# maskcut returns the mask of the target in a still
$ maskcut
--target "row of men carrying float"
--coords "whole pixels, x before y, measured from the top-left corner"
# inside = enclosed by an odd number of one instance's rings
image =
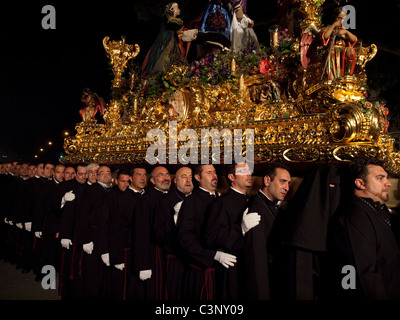
[[[385,205],[391,185],[386,172],[375,159],[361,159],[348,171],[333,167],[314,168],[305,177],[292,199],[285,201],[291,182],[290,168],[283,164],[272,163],[264,170],[261,187],[255,195],[248,196],[253,183],[252,173],[246,163],[223,166],[223,174],[230,187],[222,194],[217,192],[219,177],[214,166],[209,164],[178,168],[173,179],[165,166],[153,166],[150,175],[151,188],[147,188],[147,170],[142,167],[134,167],[130,173],[119,169],[113,182],[111,168],[103,165],[78,165],[76,177],[71,179],[72,168],[48,163],[41,167],[27,164],[2,165],[1,177],[2,194],[1,252],[5,261],[11,261],[24,268],[33,267],[40,281],[40,268],[45,265],[55,266],[59,273],[59,291],[64,299],[190,300],[279,299],[322,299],[336,297],[379,299],[400,299],[399,223]]]

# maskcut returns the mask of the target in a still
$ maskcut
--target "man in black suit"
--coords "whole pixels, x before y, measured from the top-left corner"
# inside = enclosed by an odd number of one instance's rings
[[[65,166],[61,164],[57,164],[54,169],[54,173],[52,179],[47,184],[46,191],[47,203],[45,209],[46,210],[45,214],[42,238],[42,261],[43,265],[53,265],[59,273],[60,267],[61,246],[59,237],[61,213],[62,187],[62,183],[64,179],[64,174]]]
[[[381,163],[374,158],[369,159],[360,159],[351,165],[351,181],[354,194],[348,201],[342,203],[342,208],[332,220],[328,240],[328,252],[330,259],[330,274],[326,275],[331,281],[331,290],[327,290],[328,297],[351,299],[382,300],[400,300],[400,249],[393,230],[393,217],[385,204],[388,200],[388,193],[391,186],[388,176]]]
[[[107,166],[99,166],[97,173],[97,182],[85,188],[82,194],[82,204],[76,217],[77,244],[82,243],[83,252],[82,263],[83,292],[84,298],[103,298],[106,290],[104,281],[107,270],[107,266],[103,262],[108,251],[99,231],[102,222],[102,218],[99,212],[102,207],[107,193],[112,190],[112,176],[111,169]]]
[[[153,229],[153,225],[156,212],[159,210],[160,201],[168,194],[171,183],[171,177],[169,172],[164,166],[157,166],[151,171],[150,181],[154,186],[150,191],[145,193],[140,199],[139,203],[135,211],[133,237],[133,255],[134,271],[139,273],[139,279],[145,282],[143,299],[156,300],[163,299],[163,284],[162,280],[163,260],[163,255],[162,248],[156,238]]]
[[[75,179],[64,181],[61,186],[64,194],[61,201],[61,210],[60,231],[59,238],[62,246],[59,281],[59,291],[63,299],[79,298],[83,298],[82,260],[83,252],[82,243],[79,243],[77,237],[77,220],[80,214],[85,191],[90,186],[87,182],[87,165],[77,165]]]
[[[276,163],[268,166],[264,174],[262,187],[250,200],[248,211],[250,212],[247,216],[256,211],[260,216],[259,224],[258,224],[246,232],[246,245],[244,253],[245,261],[245,275],[244,279],[246,291],[245,291],[247,299],[264,300],[271,298],[271,272],[272,256],[269,243],[271,231],[279,211],[279,203],[284,200],[286,195],[289,190],[291,179],[289,168],[283,164]]]
[[[234,255],[238,261],[232,266],[220,264],[216,266],[215,277],[215,298],[218,300],[238,300],[239,294],[243,296],[244,292],[239,281],[243,279],[243,267],[244,265],[242,257],[245,241],[244,234],[257,223],[259,222],[259,216],[257,213],[243,214],[248,207],[248,192],[252,185],[252,173],[247,163],[243,162],[244,163],[224,165],[224,174],[230,187],[227,192],[223,194],[212,203],[207,221],[207,225],[205,235],[205,241],[208,247]]]
[[[42,238],[43,230],[45,219],[46,210],[48,202],[47,192],[49,183],[50,183],[54,173],[54,165],[51,163],[45,163],[43,169],[42,177],[40,176],[35,186],[34,195],[34,199],[32,217],[32,225],[31,229],[34,236],[34,241],[33,245],[34,253],[34,257],[33,270],[36,275],[36,280],[39,281],[41,280],[43,276],[41,272],[42,266]]]
[[[185,265],[182,260],[176,225],[177,217],[180,208],[183,202],[191,193],[193,189],[192,176],[192,170],[188,167],[181,167],[176,171],[174,181],[175,189],[169,192],[167,196],[162,199],[160,203],[159,209],[156,213],[154,223],[154,230],[155,236],[163,248],[164,256],[163,284],[165,287],[164,294],[164,298],[170,300],[178,300],[182,298],[182,281],[185,270]]]
[[[196,300],[200,300],[204,299],[209,300],[213,300],[215,260],[227,267],[232,266],[236,263],[236,256],[214,249],[208,248],[204,240],[205,224],[205,218],[208,214],[211,204],[218,195],[216,191],[218,182],[218,177],[214,165],[201,164],[194,168],[194,178],[198,183],[199,187],[194,190],[191,195],[186,198],[181,207],[177,219],[178,239],[183,253],[182,257],[186,265],[186,270],[183,281],[183,288],[182,295],[184,299]]]

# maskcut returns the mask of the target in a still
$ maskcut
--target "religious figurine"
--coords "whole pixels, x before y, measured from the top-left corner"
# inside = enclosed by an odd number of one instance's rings
[[[232,19],[230,36],[231,38],[231,47],[233,51],[238,51],[250,47],[254,47],[256,50],[259,46],[258,39],[252,27],[254,26],[254,21],[249,18],[244,12],[242,5],[242,0],[236,2],[233,6],[233,15]]]
[[[214,32],[218,32],[222,34],[230,41],[231,20],[231,16],[228,7],[228,0],[210,0],[206,6],[203,13],[200,24],[199,30],[203,32],[213,31]]]
[[[183,62],[185,57],[185,52],[183,47],[180,43],[180,38],[183,32],[183,20],[178,17],[181,13],[179,6],[176,2],[171,2],[166,5],[162,19],[162,21],[159,33],[155,41],[148,52],[142,66],[142,72],[146,76],[163,70],[165,67],[175,63]]]
[[[97,94],[92,92],[90,89],[86,88],[83,91],[82,95],[81,100],[85,105],[85,107],[79,110],[79,112],[82,118],[83,122],[87,123],[91,123],[95,121],[95,117],[98,111],[99,111],[101,115],[104,115],[105,107],[106,109],[106,104],[104,100]]]
[[[356,55],[354,47],[358,40],[356,36],[342,26],[342,23],[347,14],[343,11],[343,7],[338,7],[333,11],[334,22],[321,30],[323,44],[328,47],[328,54],[325,67],[328,78],[330,80],[348,75],[352,75],[354,71],[356,60]]]

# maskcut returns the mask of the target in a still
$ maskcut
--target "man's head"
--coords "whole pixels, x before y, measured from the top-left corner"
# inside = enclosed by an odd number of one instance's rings
[[[86,183],[87,176],[86,167],[85,165],[78,165],[77,168],[76,176],[75,178],[78,182],[79,183],[83,184]]]
[[[97,175],[97,181],[98,181],[107,185],[107,186],[112,184],[112,178],[111,169],[107,166],[101,166],[98,168]]]
[[[181,167],[176,171],[175,175],[174,182],[176,186],[179,191],[186,195],[188,195],[192,192],[193,188],[192,175],[192,171],[190,168],[186,167]]]
[[[156,188],[162,191],[168,191],[170,187],[171,183],[171,179],[170,175],[168,171],[165,167],[161,166],[157,166],[152,170],[150,180],[154,185]]]
[[[43,173],[43,177],[48,178],[46,179],[51,179],[53,177],[54,171],[54,165],[50,163],[46,163],[44,166]]]
[[[43,176],[44,164],[45,163],[39,163],[37,166],[37,175],[39,176]]]
[[[10,163],[5,163],[4,169],[5,167],[5,173],[9,173],[11,169],[12,164]]]
[[[89,182],[92,184],[96,182],[97,180],[97,172],[100,166],[99,165],[95,163],[91,163],[86,167],[87,177],[88,182]]]
[[[147,172],[145,168],[143,167],[137,167],[133,168],[131,177],[132,177],[131,183],[131,187],[135,190],[139,192],[141,192],[145,187],[147,183]]]
[[[74,179],[76,176],[75,168],[70,166],[69,166],[65,168],[64,173],[64,180],[67,181]]]
[[[235,189],[245,194],[252,185],[252,172],[246,162],[242,162],[244,163],[226,165],[224,172],[229,185]]]
[[[64,176],[65,166],[61,164],[57,164],[55,167],[53,177],[54,175],[54,179],[58,182],[62,182],[64,180]]]
[[[284,200],[285,197],[289,190],[291,180],[291,176],[289,170],[287,166],[283,164],[275,163],[277,164],[272,164],[268,166],[264,174],[262,190],[265,195],[272,201],[275,202]]]
[[[22,178],[27,178],[28,176],[28,171],[27,171],[29,164],[27,163],[22,163],[20,169],[20,173],[19,173]]]
[[[129,187],[130,181],[130,176],[128,172],[122,170],[117,173],[115,182],[120,191],[124,192]]]
[[[11,171],[14,175],[18,176],[20,173],[21,164],[16,162],[12,167]]]
[[[389,191],[391,184],[388,179],[388,175],[379,161],[374,158],[368,159],[361,159],[353,163],[351,166],[352,177],[354,182],[354,191],[355,195],[359,197],[370,198],[374,201],[382,204],[388,201],[389,197]]]
[[[35,176],[37,172],[37,166],[33,164],[30,164],[27,169],[27,173],[29,178],[31,178]]]
[[[214,192],[216,190],[218,183],[218,178],[215,167],[211,164],[200,164],[195,167],[194,172],[194,177],[199,184],[200,187],[210,192]]]

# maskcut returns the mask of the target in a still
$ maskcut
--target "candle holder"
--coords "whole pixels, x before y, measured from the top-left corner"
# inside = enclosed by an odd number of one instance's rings
[[[268,29],[268,30],[270,34],[270,45],[272,49],[276,49],[279,45],[279,27],[278,25],[274,25],[269,28]]]

